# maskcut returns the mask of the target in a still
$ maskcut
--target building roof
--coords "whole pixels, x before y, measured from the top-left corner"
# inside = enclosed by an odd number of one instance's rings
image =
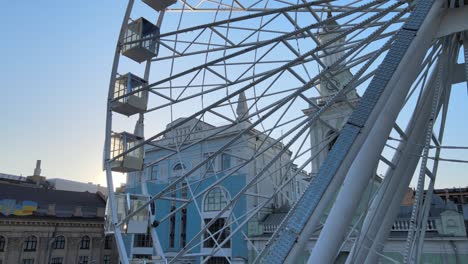
[[[34,188],[27,186],[23,186],[16,184],[0,183],[0,216],[3,217],[13,215],[12,206],[16,206],[16,208],[27,208],[26,211],[30,210],[30,213],[26,213],[21,216],[43,216],[68,217],[83,217],[87,218],[104,217],[97,210],[102,207],[101,211],[105,208],[106,202],[99,194],[93,193],[56,190],[43,188]],[[49,206],[56,205],[52,211]]]
[[[210,140],[215,140],[219,138],[237,135],[242,130],[251,125],[249,121],[240,122],[238,125],[231,125],[233,124],[215,126],[197,118],[189,119],[185,117],[181,117],[166,125],[166,129],[170,129],[174,126],[184,121],[184,124],[165,133],[164,136],[153,141],[156,145],[146,146],[146,151],[156,151],[162,149],[158,146],[166,146],[175,145],[175,142],[179,139],[185,139],[187,136],[186,143],[191,141],[209,137]],[[277,140],[270,135],[253,128],[249,130],[249,132],[253,138],[257,137],[269,143],[272,143]],[[276,142],[275,146],[279,148],[284,148],[283,142]],[[291,155],[291,151],[287,149],[287,153]]]
[[[434,190],[434,193],[439,194],[446,194],[444,193],[453,194],[461,194],[468,193],[468,187],[454,187],[452,188],[447,188]]]
[[[432,201],[429,213],[429,217],[439,217],[441,213],[447,210],[450,210],[457,211],[457,207],[456,206],[453,202],[449,201],[445,202],[440,197],[436,195],[432,195]],[[408,206],[400,206],[400,210],[398,216],[398,218],[406,218],[410,219],[411,218],[412,210],[412,205]]]
[[[283,220],[287,214],[287,213],[282,212],[278,212],[276,213],[272,213],[267,215],[266,217],[262,222],[262,224],[267,225],[280,225]]]
[[[100,192],[104,195],[107,195],[107,188],[98,184],[94,184],[91,182],[86,183],[64,179],[58,178],[54,178],[50,179],[47,179],[47,182],[51,183],[54,187],[55,190],[71,191],[78,192],[86,192],[93,193]]]
[[[429,219],[440,219],[441,214],[448,211],[457,212],[457,206],[453,202],[449,201],[446,202],[436,195],[432,195],[432,201],[429,214]],[[259,236],[267,237],[270,236],[271,230],[275,230],[281,223],[287,214],[287,208],[281,208],[280,210],[276,210],[273,212],[265,216],[259,223],[265,227],[268,227],[270,232],[265,232]],[[404,226],[397,230],[391,230],[394,231],[406,231],[404,232],[391,232],[391,237],[396,238],[402,237],[406,237],[411,217],[412,210],[412,206],[400,205],[399,211],[396,221],[400,220],[407,221],[408,226]],[[439,233],[439,231],[432,230],[432,232],[427,232],[425,237],[431,238],[441,236],[445,236],[448,234]],[[468,204],[463,205],[463,216],[466,224],[468,225]]]
[[[4,180],[8,180],[21,182],[25,182],[27,181],[26,177],[25,177],[14,175],[2,173],[0,173],[0,179]]]

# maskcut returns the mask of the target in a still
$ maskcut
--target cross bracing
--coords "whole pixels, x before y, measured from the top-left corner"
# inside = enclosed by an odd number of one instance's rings
[[[129,221],[153,205],[172,204],[172,210],[165,213],[149,212],[149,225],[153,242],[153,255],[171,263],[191,259],[206,263],[212,258],[224,258],[226,263],[232,263],[236,239],[242,238],[255,253],[251,261],[270,263],[291,262],[298,258],[307,241],[318,227],[321,232],[309,261],[325,263],[333,260],[348,241],[355,243],[348,262],[358,259],[372,261],[382,255],[380,246],[394,217],[391,212],[385,215],[378,211],[384,205],[396,207],[399,197],[390,200],[388,189],[398,193],[408,186],[413,170],[402,171],[407,183],[395,189],[392,171],[401,169],[400,151],[413,147],[411,165],[421,159],[433,168],[421,167],[420,179],[430,178],[429,189],[433,188],[439,161],[456,161],[441,158],[443,128],[447,114],[448,88],[429,86],[431,76],[443,75],[447,86],[465,80],[461,66],[452,72],[441,73],[437,66],[443,56],[441,50],[450,44],[455,51],[465,39],[463,32],[445,29],[451,19],[444,19],[439,33],[436,26],[447,10],[443,8],[434,9],[431,1],[265,1],[180,1],[159,12],[155,33],[128,38],[127,24],[135,15],[131,8],[141,3],[130,1],[124,18],[111,76],[106,132],[105,163],[109,186],[112,190],[112,165],[121,162],[119,171],[130,170],[130,157],[146,157],[136,171],[128,173],[127,179],[137,178],[140,183],[139,189],[128,188],[128,192],[142,192],[147,198],[140,206],[129,208],[124,217],[117,218],[114,193],[110,193],[113,227],[123,262],[132,258],[130,249],[124,247],[122,229],[128,228]],[[169,258],[164,254],[168,246],[158,230],[175,225],[173,219],[188,212],[202,222]],[[291,210],[265,248],[258,248],[249,229],[273,208],[284,206]],[[428,205],[417,196],[413,215],[415,224],[408,233],[407,262],[418,260],[425,235],[417,225],[426,225]],[[114,85],[118,72],[139,68],[126,61],[118,62],[122,52],[123,56],[146,62],[141,74],[144,84],[116,95]],[[344,213],[351,219],[365,186],[375,178],[371,175],[387,170],[382,183],[367,195],[368,208],[359,214],[359,221],[352,225],[337,214]],[[432,127],[425,123],[427,118],[436,119],[439,115],[426,116],[426,94],[434,90],[444,102],[438,134],[433,136]],[[203,198],[219,187],[226,188],[223,207],[211,214],[205,211]],[[133,122],[117,114],[116,103],[129,116],[138,113],[134,140],[116,130],[133,131]],[[295,192],[294,187],[305,178],[310,183],[303,194]],[[339,193],[328,218],[324,217],[324,208],[331,204],[331,196]],[[177,172],[159,169],[175,162],[183,164]],[[153,182],[147,174],[157,167],[159,177],[170,177]],[[449,7],[463,13],[463,1],[451,1]],[[236,163],[225,168],[219,164],[226,155]],[[375,233],[376,239],[369,242],[367,235],[361,239],[363,231]],[[416,143],[423,133],[426,128],[429,141]],[[387,223],[376,229],[374,221],[383,217]],[[108,154],[116,142],[124,142],[123,147]],[[234,179],[242,184],[236,189],[228,189]],[[142,98],[136,111],[131,98]],[[330,240],[330,230],[341,234]],[[207,149],[205,153],[194,154],[194,149]],[[162,186],[156,192],[149,183]],[[431,144],[438,146],[430,157]],[[123,137],[120,141],[111,141],[111,137]],[[414,113],[410,121],[404,113]],[[346,184],[352,179],[362,184]],[[421,120],[415,128],[412,119]],[[434,6],[444,6],[440,0]]]

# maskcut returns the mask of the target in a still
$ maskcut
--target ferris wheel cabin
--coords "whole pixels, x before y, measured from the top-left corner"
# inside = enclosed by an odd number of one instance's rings
[[[142,17],[136,20],[135,20],[128,24],[126,33],[123,40],[122,51],[122,55],[123,55],[135,61],[140,63],[144,61],[148,60],[156,56],[158,52],[159,46],[159,38],[160,32],[159,28],[144,18]]]
[[[142,2],[143,2],[157,11],[161,11],[165,9],[171,5],[176,3],[178,1],[176,0],[142,0]]]
[[[116,133],[111,136],[111,151],[110,155],[111,159],[117,158],[111,162],[111,170],[113,171],[125,173],[127,172],[140,171],[143,165],[143,147],[137,148],[129,152],[127,151],[129,150],[144,140],[142,138],[126,132]]]
[[[124,115],[129,116],[139,113],[144,113],[147,109],[148,91],[138,91],[147,85],[147,81],[131,73],[127,73],[116,78],[115,83],[113,99],[111,106],[113,111]]]
[[[119,223],[131,213],[143,205],[147,202],[149,198],[143,195],[126,194],[122,193],[116,193],[115,196],[115,202],[117,210],[117,222]],[[125,233],[130,234],[146,234],[148,228],[149,222],[149,209],[145,207],[127,220],[124,224],[120,226],[120,230]],[[114,227],[109,206],[110,202],[107,202],[106,211],[105,234],[114,234]]]

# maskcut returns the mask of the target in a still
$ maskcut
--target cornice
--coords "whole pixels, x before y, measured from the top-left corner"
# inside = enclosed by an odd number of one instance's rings
[[[57,226],[64,227],[90,227],[103,228],[105,222],[101,221],[89,221],[91,220],[80,221],[75,219],[71,220],[63,219],[58,220],[46,219],[19,219],[0,219],[0,225],[15,226],[38,226],[53,227]]]

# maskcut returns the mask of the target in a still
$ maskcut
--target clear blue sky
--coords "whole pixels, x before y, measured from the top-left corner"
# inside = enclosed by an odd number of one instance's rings
[[[43,0],[39,1],[15,0],[2,3],[0,54],[0,76],[2,80],[2,102],[0,106],[2,117],[0,164],[0,172],[21,175],[31,175],[36,161],[40,158],[43,162],[43,175],[52,178],[57,177],[87,182],[106,184],[101,168],[101,164],[105,117],[105,107],[110,70],[117,36],[126,3],[124,0],[74,1]],[[465,121],[468,110],[466,84],[454,88],[448,124],[446,145],[468,145],[467,135],[468,125]],[[444,164],[441,168],[437,187],[468,186],[467,164]],[[468,159],[468,151],[460,151],[452,153],[442,153],[445,158]]]
[[[105,0],[94,1],[90,0],[74,1],[44,0],[36,1],[19,0],[2,2],[0,54],[0,76],[2,80],[2,102],[0,106],[2,117],[0,164],[0,172],[7,173],[28,175],[32,174],[36,158],[43,161],[43,175],[50,177],[58,177],[76,180],[105,183],[100,165],[104,133],[105,106],[108,83],[116,40],[125,7],[125,1]]]

